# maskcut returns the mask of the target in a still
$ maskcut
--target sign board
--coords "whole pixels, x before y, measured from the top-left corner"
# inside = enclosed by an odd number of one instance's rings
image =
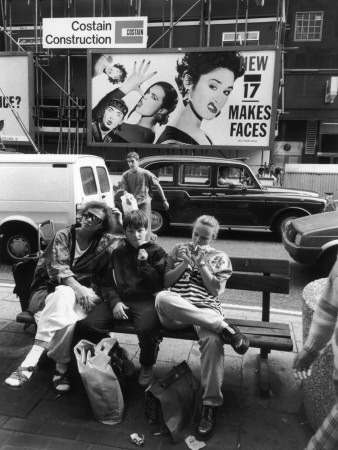
[[[21,52],[0,52],[0,121],[3,121],[3,127],[0,133],[1,142],[28,142],[29,140],[23,128],[32,136],[32,113],[33,95],[32,60],[31,55]],[[24,127],[20,125],[20,121]]]
[[[92,48],[146,48],[147,44],[147,17],[137,17],[133,18],[125,17],[116,18],[110,17],[79,17],[77,18],[43,18],[42,41],[43,48],[48,49],[58,49],[65,48],[72,49],[81,48],[85,49]]]
[[[146,52],[127,50],[122,53],[115,51],[105,52],[94,50],[88,52],[88,145],[112,146],[116,145],[156,147],[162,146],[171,147],[191,145],[208,148],[213,147],[232,149],[253,149],[270,150],[274,139],[279,77],[279,51],[274,47],[253,46],[218,48],[150,50]],[[105,108],[114,99],[122,100],[129,110],[119,127],[106,132],[113,122],[104,121]],[[235,80],[233,64],[237,64],[240,56],[245,70]],[[157,113],[154,97],[157,97],[157,110],[169,110],[169,114],[161,120],[153,120]],[[160,98],[166,100],[162,104]]]

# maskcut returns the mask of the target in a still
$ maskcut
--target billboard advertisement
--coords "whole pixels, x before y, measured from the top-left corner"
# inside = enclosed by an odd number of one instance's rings
[[[133,18],[123,17],[118,18],[110,17],[74,17],[72,18],[43,18],[42,37],[42,46],[46,49],[52,49],[67,48],[71,49],[80,48],[86,49],[91,48],[146,48],[147,44],[147,17],[137,17]]]
[[[32,104],[33,99],[32,72],[32,62],[31,55],[20,52],[21,53],[13,52],[14,53],[0,52],[0,124],[1,122],[0,138],[2,142],[28,142],[29,140],[24,130],[26,130],[32,136]]]
[[[88,51],[88,145],[112,146],[177,147],[189,146],[249,149],[253,148],[270,149],[274,138],[275,116],[279,78],[279,56],[275,47],[239,47],[165,50],[110,52],[96,50]]]

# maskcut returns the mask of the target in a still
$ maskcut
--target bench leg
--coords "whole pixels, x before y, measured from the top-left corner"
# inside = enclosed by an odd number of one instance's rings
[[[261,351],[261,353],[258,357],[259,382],[260,397],[264,398],[268,398],[270,395],[270,386],[269,371],[268,356],[267,352],[265,352]]]

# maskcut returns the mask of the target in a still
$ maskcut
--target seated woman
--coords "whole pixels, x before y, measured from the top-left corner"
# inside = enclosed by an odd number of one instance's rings
[[[32,283],[29,309],[34,315],[37,326],[37,330],[33,346],[21,364],[4,382],[5,386],[17,389],[25,386],[37,369],[37,365],[43,352],[48,349],[48,355],[56,361],[56,369],[53,380],[54,388],[60,392],[69,391],[70,387],[67,370],[70,359],[71,344],[75,323],[87,316],[88,312],[95,308],[100,300],[98,294],[98,281],[105,272],[114,248],[118,245],[119,239],[112,235],[115,223],[111,210],[104,202],[92,201],[84,205],[81,212],[81,222],[68,227],[57,232],[54,238],[40,258],[37,264]],[[114,210],[117,215],[121,216],[118,210]]]
[[[145,65],[143,60],[138,70],[135,62],[133,72],[119,88],[110,92],[97,104],[92,113],[94,120],[100,120],[104,113],[105,104],[113,98],[120,99],[126,96],[130,92],[135,91],[141,94],[141,98],[131,112],[128,117],[135,112],[140,116],[138,122],[134,124],[124,122],[116,133],[116,137],[119,138],[119,142],[134,143],[153,143],[155,138],[155,124],[163,125],[167,123],[169,115],[176,107],[178,100],[178,95],[176,90],[170,83],[159,81],[153,84],[143,93],[139,86],[155,75],[156,71],[147,75],[146,72],[149,66],[150,62]]]
[[[202,412],[197,428],[196,437],[201,440],[207,440],[213,433],[215,424],[216,408],[222,404],[223,398],[221,390],[224,370],[224,344],[229,342],[237,353],[244,354],[250,345],[247,338],[241,334],[238,328],[227,323],[224,318],[219,298],[225,289],[226,282],[233,272],[229,257],[223,251],[218,251],[210,245],[216,238],[219,228],[219,222],[212,216],[203,215],[196,220],[193,229],[191,242],[176,244],[169,254],[165,269],[164,284],[168,289],[157,294],[155,304],[160,320],[163,326],[170,329],[181,329],[193,325],[199,337],[201,372],[202,398]]]

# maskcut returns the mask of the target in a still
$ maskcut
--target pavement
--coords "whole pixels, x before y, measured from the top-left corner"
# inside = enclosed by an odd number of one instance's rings
[[[80,378],[74,367],[72,373],[72,391],[68,394],[57,398],[51,387],[51,380],[54,367],[50,360],[44,362],[28,384],[21,390],[8,389],[3,384],[4,379],[21,363],[34,340],[33,326],[24,331],[22,324],[16,323],[15,318],[20,309],[18,298],[14,295],[12,283],[1,283],[0,291],[0,450],[27,449],[97,450],[110,449],[135,449],[136,445],[131,442],[130,434],[137,433],[145,437],[144,450],[188,450],[188,446],[184,441],[174,445],[170,436],[153,436],[145,419],[144,406],[144,390],[137,385],[137,373],[129,381],[125,399],[125,412],[123,421],[115,426],[103,425],[95,420]],[[258,349],[250,349],[243,357],[236,354],[230,346],[225,346],[225,374],[222,389],[224,397],[223,405],[219,409],[215,434],[205,443],[207,450],[303,450],[313,432],[306,419],[303,407],[302,386],[293,376],[292,363],[296,353],[302,346],[302,318],[299,312],[272,310],[270,321],[290,323],[295,348],[292,353],[272,351],[269,357],[270,385],[270,398],[261,398],[258,389]],[[197,342],[165,339],[161,345],[157,363],[155,367],[155,375],[160,377],[179,362],[186,360],[196,376],[199,377],[199,351]],[[226,316],[260,320],[258,308],[238,307],[231,305],[224,308]],[[135,369],[139,369],[137,340],[135,335],[116,334],[120,344],[127,349],[135,364]]]

